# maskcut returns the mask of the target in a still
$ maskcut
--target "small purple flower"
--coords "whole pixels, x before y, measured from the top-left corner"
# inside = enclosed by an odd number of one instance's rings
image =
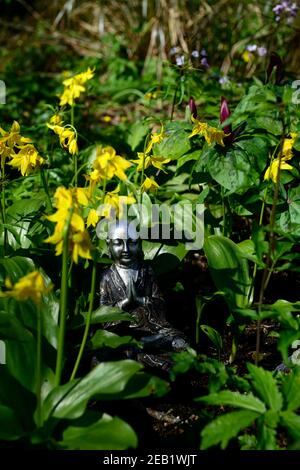
[[[261,57],[265,56],[267,54],[267,50],[266,48],[262,46],[263,47],[258,47],[257,50],[258,55]]]
[[[200,53],[202,57],[203,55],[204,57],[207,56],[207,53],[205,49],[203,48]]]
[[[219,82],[221,85],[225,85],[230,83],[230,80],[228,76],[224,76],[219,78]]]
[[[288,24],[292,23],[294,18],[297,14],[299,8],[296,2],[291,3],[291,1],[286,0],[288,1],[283,1],[279,3],[272,9],[276,16],[275,15],[275,19],[278,23],[283,17],[285,17]]]
[[[179,66],[183,66],[184,64],[184,59],[185,61],[184,55],[180,55],[182,56],[177,56],[176,59],[176,65]]]
[[[179,47],[175,46],[171,48],[169,52],[169,53],[171,56],[174,55],[179,52],[180,48],[179,50]]]
[[[202,66],[206,67],[204,68],[209,68],[209,65],[206,57],[203,57],[200,62]]]
[[[199,51],[197,50],[193,50],[191,54],[191,56],[195,58],[199,58]]]
[[[252,52],[253,52],[257,50],[257,45],[255,44],[251,44],[247,46],[246,49],[247,51]]]

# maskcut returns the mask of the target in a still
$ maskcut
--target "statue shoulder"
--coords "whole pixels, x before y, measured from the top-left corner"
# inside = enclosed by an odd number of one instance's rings
[[[114,272],[112,266],[108,268],[107,268],[101,272],[100,277],[100,281],[102,282],[109,281],[112,277]]]

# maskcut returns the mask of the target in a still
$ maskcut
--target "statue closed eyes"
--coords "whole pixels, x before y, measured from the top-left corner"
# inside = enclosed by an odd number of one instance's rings
[[[141,247],[141,241],[130,224],[124,221],[120,221],[110,227],[107,240],[108,248],[113,262],[112,266],[103,272],[100,283],[100,305],[116,306],[132,314],[134,319],[128,328],[131,336],[141,341],[143,349],[138,351],[135,358],[142,363],[152,366],[167,369],[171,366],[170,352],[181,351],[188,347],[188,343],[183,333],[172,327],[165,318],[165,311],[164,300],[156,282],[152,268],[143,261],[143,255]],[[106,329],[118,332],[124,332],[121,327],[122,322],[112,322],[105,325]]]

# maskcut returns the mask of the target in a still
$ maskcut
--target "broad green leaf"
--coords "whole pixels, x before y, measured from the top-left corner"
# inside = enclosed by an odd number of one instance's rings
[[[253,388],[254,388],[259,396],[264,402],[268,407],[274,411],[280,411],[282,407],[282,396],[278,389],[276,380],[273,376],[271,372],[259,367],[253,365],[248,363],[247,366],[249,371],[251,375],[252,383]]]
[[[251,411],[237,411],[223,415],[214,420],[204,427],[201,433],[201,444],[200,448],[202,451],[218,444],[221,444],[221,449],[225,449],[231,439],[237,436],[240,431],[248,426],[256,419],[260,416],[258,413]]]
[[[146,136],[149,131],[149,126],[145,123],[140,121],[136,121],[129,129],[129,133],[127,138],[127,142],[130,146],[133,151],[137,150],[136,149]]]
[[[6,365],[0,365],[0,404],[13,409],[24,429],[28,431],[32,429],[33,425],[33,414],[36,404],[36,400],[35,395],[22,386],[10,373]]]
[[[226,405],[245,409],[259,413],[264,413],[266,410],[264,403],[252,394],[241,394],[238,392],[234,392],[227,390],[217,393],[211,394],[207,396],[198,398],[197,397],[196,401],[200,401],[206,403],[210,405]]]
[[[104,413],[101,419],[89,426],[77,427],[71,426],[66,429],[63,434],[63,440],[59,443],[64,449],[79,450],[122,450],[137,447],[137,436],[129,424],[117,417],[113,417]]]
[[[218,290],[224,292],[226,300],[232,309],[239,308],[246,308],[248,305],[248,298],[251,282],[248,271],[248,264],[247,260],[243,258],[241,251],[233,241],[225,237],[217,235],[212,235],[207,238],[204,243],[204,250],[208,260],[208,265],[214,282]]]
[[[27,274],[35,269],[34,262],[29,258],[18,256],[8,258],[4,258],[0,260],[0,266],[5,270],[5,276],[9,277],[13,284],[21,277]]]
[[[123,361],[109,362],[99,364],[83,378],[74,380],[62,386],[56,388],[49,394],[44,403],[43,413],[46,420],[52,412],[53,417],[73,419],[81,416],[84,412],[88,402],[93,397],[100,399],[114,399],[114,395],[124,390],[128,382],[134,374],[140,370],[142,366],[136,362],[129,360]]]
[[[96,349],[101,348],[105,346],[107,347],[116,348],[122,345],[127,344],[133,344],[131,343],[139,344],[130,336],[120,336],[109,331],[99,329],[90,340],[89,347],[91,349]]]
[[[116,307],[106,306],[108,305],[104,305],[95,310],[92,314],[91,323],[94,324],[109,322],[120,321],[132,321],[132,317],[131,315]]]
[[[223,346],[223,343],[222,338],[218,331],[211,327],[207,325],[200,325],[201,330],[204,332],[213,343],[217,349],[221,350]]]
[[[300,439],[300,416],[289,410],[290,411],[285,411],[280,413],[282,423],[287,429],[289,433],[295,439]]]
[[[228,195],[234,193],[243,194],[250,188],[258,185],[260,176],[259,172],[254,167],[247,153],[240,149],[233,149],[226,152],[226,154],[222,153],[213,153],[208,163],[208,169],[212,178],[222,186],[228,190]]]
[[[279,447],[277,447],[276,438],[276,429],[268,427],[263,422],[259,427],[259,433],[257,441],[257,450],[275,450]]]
[[[286,409],[292,411],[297,410],[300,406],[300,392],[299,394],[300,386],[300,366],[293,368],[292,373],[286,376],[282,387],[282,391],[285,401],[286,405]]]
[[[191,146],[190,140],[185,130],[179,128],[177,129],[171,129],[167,131],[166,137],[161,143],[154,146],[153,153],[156,155],[160,155],[170,159],[175,160],[179,158],[190,150]]]
[[[25,216],[31,215],[38,211],[45,203],[45,196],[36,194],[34,197],[19,200],[14,202],[7,210],[8,215],[17,219],[20,218],[17,216],[27,217]]]
[[[20,423],[13,409],[6,406],[0,404],[0,439],[9,440],[15,440],[21,437],[24,433]]]

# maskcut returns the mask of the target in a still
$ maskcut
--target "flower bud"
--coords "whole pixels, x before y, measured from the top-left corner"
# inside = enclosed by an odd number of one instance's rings
[[[220,117],[220,122],[222,123],[226,121],[230,116],[231,115],[228,104],[227,100],[222,96],[221,98]],[[230,123],[223,128],[223,131],[227,134],[231,134],[232,132],[232,127]]]
[[[194,97],[190,97],[189,102],[189,106],[191,114],[191,115],[195,120],[197,117],[197,109],[196,104],[193,98]]]

